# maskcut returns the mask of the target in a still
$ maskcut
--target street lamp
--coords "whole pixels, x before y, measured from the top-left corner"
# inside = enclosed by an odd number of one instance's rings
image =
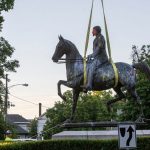
[[[12,85],[8,87],[8,74],[6,74],[6,81],[5,94],[5,102],[4,109],[5,119],[7,114],[8,98],[8,93],[9,95],[8,89],[12,88],[12,87],[21,85],[22,86],[26,86],[27,88],[28,84],[26,83],[22,84],[18,84]]]
[[[17,84],[9,86],[8,89],[12,88],[12,87],[21,85],[22,86],[26,86],[27,88],[28,84],[26,83],[22,84]]]

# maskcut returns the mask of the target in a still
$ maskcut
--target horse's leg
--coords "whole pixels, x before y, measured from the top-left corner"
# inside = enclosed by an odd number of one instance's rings
[[[57,85],[58,89],[58,95],[65,101],[66,101],[66,97],[62,94],[61,89],[61,85],[63,85],[69,87],[70,87],[70,86],[67,81],[61,80],[60,79]]]
[[[143,121],[144,115],[143,110],[142,103],[139,96],[138,95],[135,89],[135,87],[128,89],[129,94],[135,99],[133,100],[137,100],[136,101],[139,106],[140,110],[140,115],[138,119],[136,120],[139,121]]]
[[[77,104],[78,99],[80,92],[80,90],[74,89],[73,90],[73,98],[72,111],[70,119],[72,121],[74,118]]]
[[[107,104],[107,108],[110,113],[111,108],[111,105],[116,102],[122,100],[124,97],[125,99],[125,96],[120,87],[117,87],[113,88],[117,95],[117,97],[113,99],[108,101]]]
[[[77,104],[78,99],[80,92],[80,90],[74,89],[73,90],[73,99],[72,110],[70,118],[65,121],[65,123],[67,123],[72,122],[72,121],[74,118]]]
[[[141,104],[141,102],[140,98],[137,93],[135,89],[136,88],[131,88],[127,90],[129,91],[128,92],[134,99],[134,101],[135,99],[137,103],[140,104]]]

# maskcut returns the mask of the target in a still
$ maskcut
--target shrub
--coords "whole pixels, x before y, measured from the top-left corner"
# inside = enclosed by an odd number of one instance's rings
[[[0,150],[117,150],[118,148],[118,141],[114,139],[115,140],[55,140],[45,141],[31,142],[27,142],[11,143],[6,145],[2,145],[0,146]],[[149,150],[150,148],[150,137],[141,137],[143,138],[138,138],[137,143],[138,141],[138,149],[141,150]]]

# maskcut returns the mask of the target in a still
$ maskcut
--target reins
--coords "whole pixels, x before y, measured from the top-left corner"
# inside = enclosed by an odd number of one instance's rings
[[[69,63],[79,62],[83,62],[84,61],[83,57],[82,59],[70,59],[63,58],[59,59],[60,60],[56,63],[58,64]]]

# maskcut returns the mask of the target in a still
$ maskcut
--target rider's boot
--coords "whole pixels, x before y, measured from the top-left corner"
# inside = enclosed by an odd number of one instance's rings
[[[87,92],[92,90],[93,89],[92,85],[93,79],[91,77],[88,81],[87,85],[83,86],[82,85],[83,91],[83,92],[87,93]]]
[[[91,68],[88,72],[87,77],[87,84],[83,86],[82,85],[83,91],[84,92],[86,92],[87,94],[87,92],[92,90],[93,88],[93,81],[94,69],[93,68],[95,67]]]

